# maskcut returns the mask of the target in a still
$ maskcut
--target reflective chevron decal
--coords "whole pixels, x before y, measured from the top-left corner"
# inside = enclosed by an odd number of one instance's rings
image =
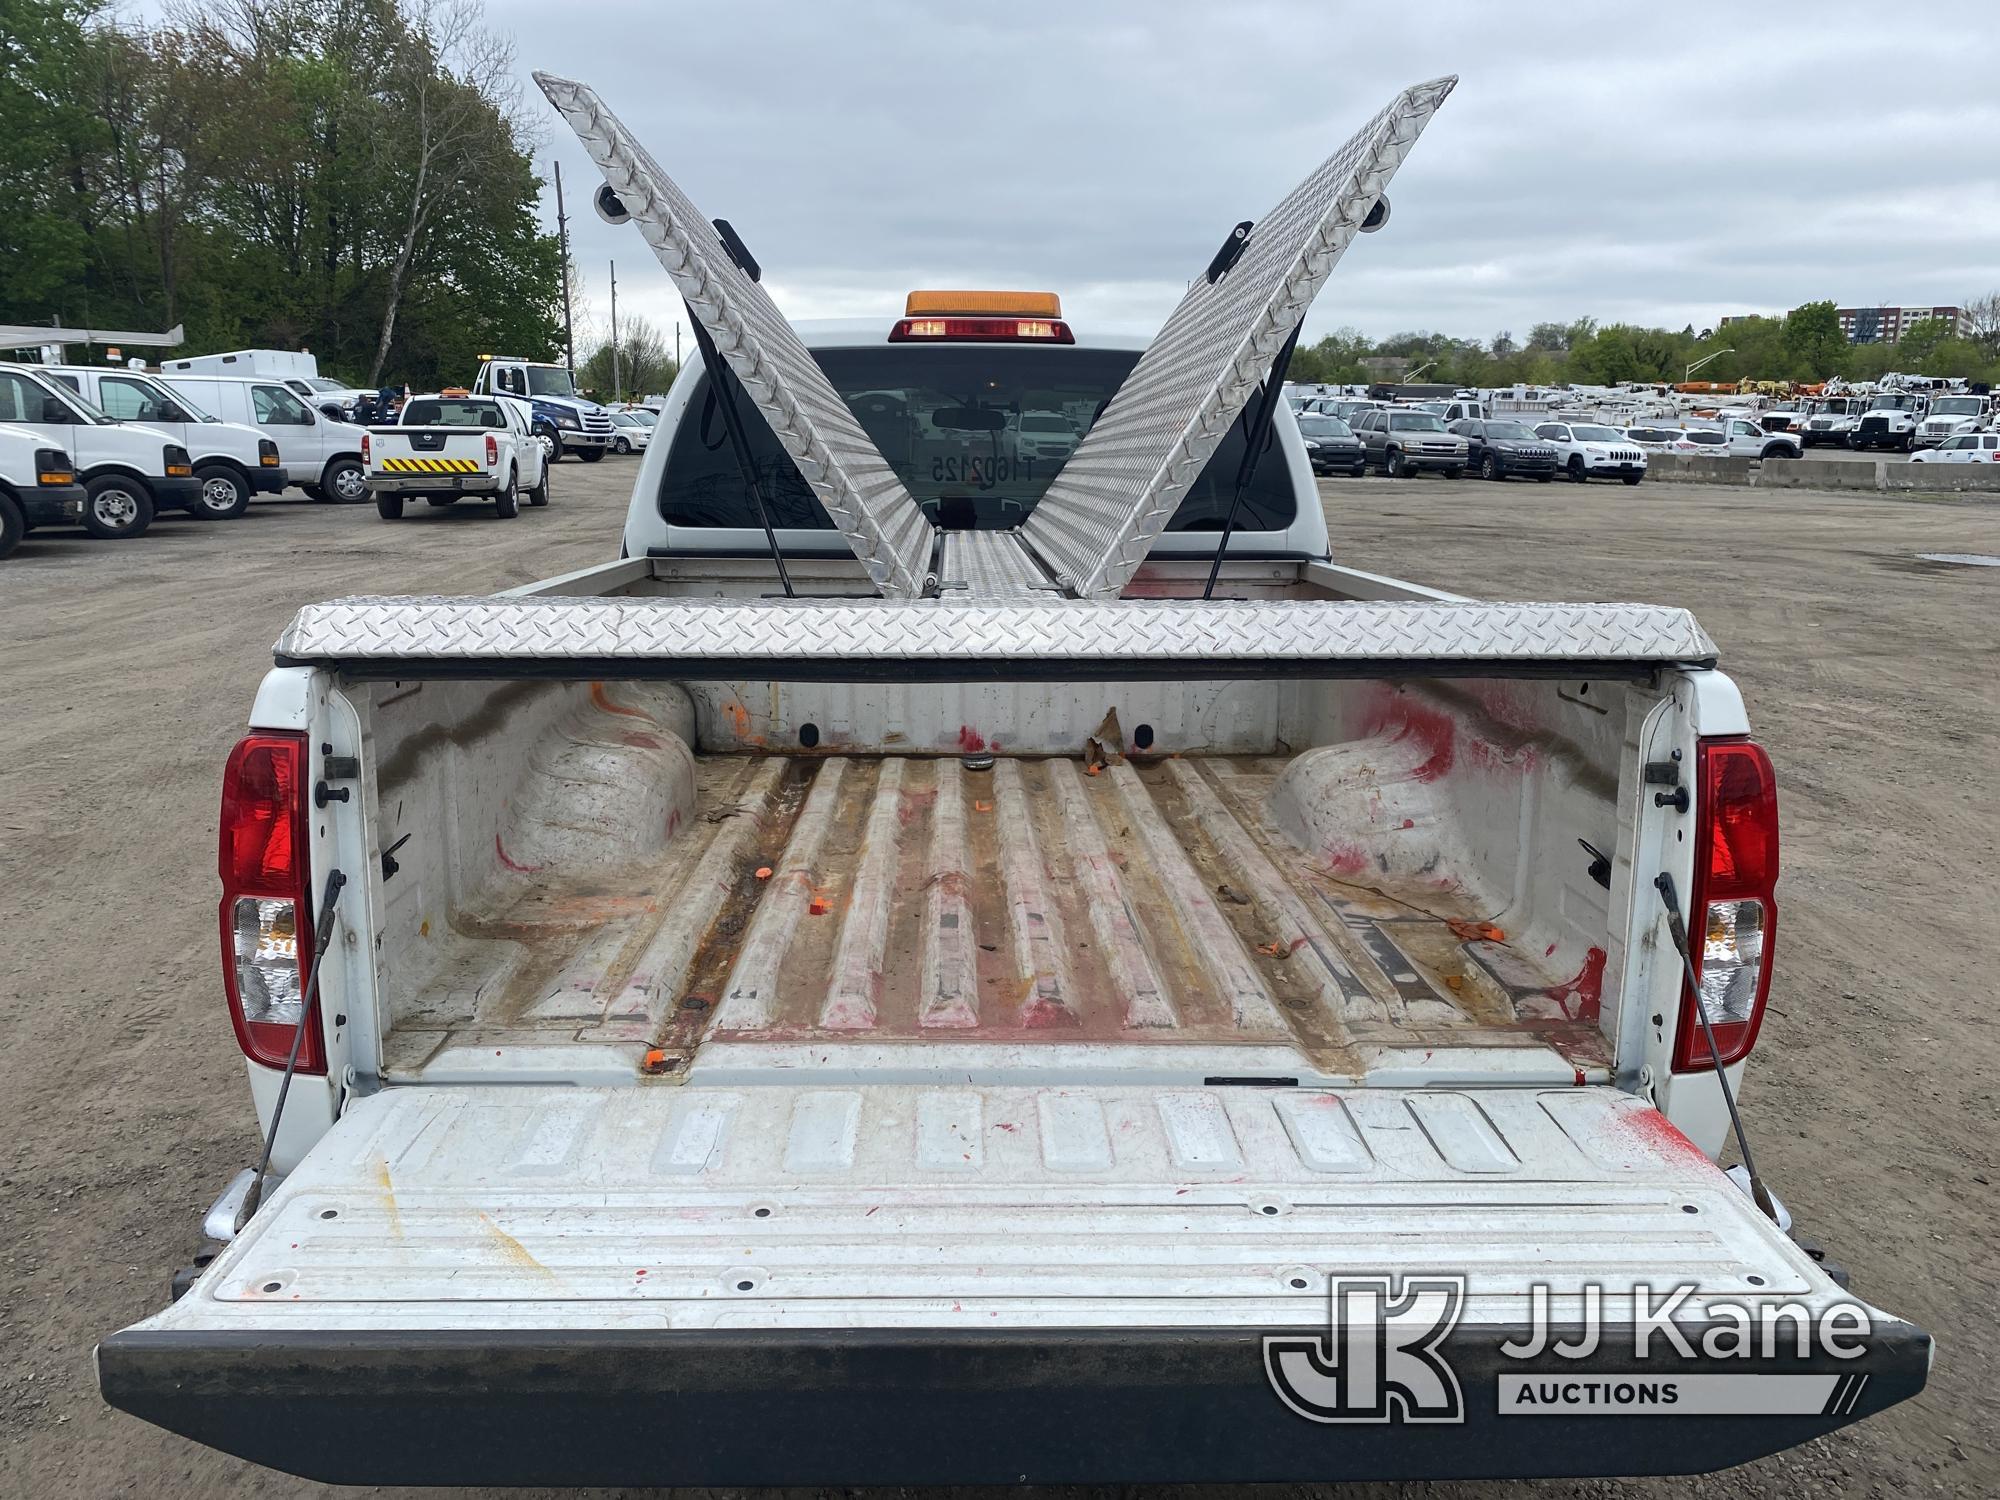
[[[450,458],[396,457],[385,457],[378,462],[382,472],[397,473],[473,474],[485,472],[482,465],[471,460]]]

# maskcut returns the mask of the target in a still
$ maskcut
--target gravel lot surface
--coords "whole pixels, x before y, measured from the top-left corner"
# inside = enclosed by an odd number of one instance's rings
[[[1341,561],[1491,598],[1646,600],[1692,607],[1717,641],[1779,770],[1786,845],[1777,980],[1746,1103],[1763,1168],[1805,1227],[1852,1270],[1855,1290],[1936,1333],[1939,1361],[1927,1394],[1866,1425],[1755,1466],[1700,1480],[1367,1488],[1382,1495],[1989,1495],[2000,1492],[1995,1161],[2000,1038],[1990,995],[2000,964],[1994,777],[2000,734],[2000,568],[1926,563],[1916,553],[2000,554],[2000,505],[1701,488],[1359,481],[1322,485]],[[131,545],[37,532],[0,576],[0,1229],[0,1493],[53,1499],[121,1494],[299,1495],[320,1488],[241,1464],[109,1411],[95,1395],[93,1341],[153,1310],[198,1242],[196,1215],[254,1147],[248,1095],[216,980],[214,833],[218,779],[279,630],[299,603],[354,592],[488,591],[614,557],[632,462],[560,466],[552,507],[502,523],[478,506],[383,525],[369,508],[262,502],[238,523],[168,520]]]

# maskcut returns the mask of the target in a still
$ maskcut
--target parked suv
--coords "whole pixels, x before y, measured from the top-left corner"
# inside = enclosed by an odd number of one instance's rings
[[[1335,417],[1307,410],[1296,418],[1314,474],[1344,473],[1352,477],[1362,477],[1366,471],[1366,450],[1348,424]]]
[[[1449,431],[1441,417],[1427,410],[1389,409],[1366,413],[1359,418],[1354,429],[1366,449],[1367,460],[1389,477],[1405,477],[1427,469],[1443,472],[1449,478],[1461,477],[1468,461],[1468,445],[1465,438]]]
[[[1647,465],[1646,453],[1617,428],[1592,423],[1544,422],[1534,428],[1536,435],[1552,443],[1562,467],[1574,482],[1585,482],[1594,477],[1615,477],[1630,485],[1638,485],[1645,476]]]
[[[1467,439],[1469,461],[1481,479],[1498,480],[1517,476],[1550,483],[1558,469],[1558,456],[1554,445],[1540,438],[1527,423],[1510,420],[1487,420],[1472,418],[1454,422],[1449,430]]]

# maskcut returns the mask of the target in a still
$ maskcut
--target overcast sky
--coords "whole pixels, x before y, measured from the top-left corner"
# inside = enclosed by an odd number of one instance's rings
[[[1150,333],[1237,220],[1258,217],[1404,85],[1449,72],[1461,81],[1394,180],[1389,228],[1356,242],[1313,308],[1307,338],[1348,323],[1376,336],[1418,327],[1478,338],[1578,316],[1705,329],[1726,313],[1780,311],[1802,301],[1948,304],[2000,286],[2000,3],[1926,4],[1919,13],[1823,3],[1737,16],[1732,8],[1570,4],[1558,18],[1528,5],[1175,3],[1107,4],[688,3],[672,0],[488,0],[492,25],[514,36],[520,64],[589,81],[708,216],[730,218],[765,268],[766,285],[791,316],[898,316],[904,291],[921,285],[1053,288],[1079,325]],[[621,305],[669,328],[682,309],[636,229],[605,226],[587,207],[599,174],[530,82],[523,103],[544,118],[540,167],[560,159],[594,322],[608,312],[606,261],[617,258]]]

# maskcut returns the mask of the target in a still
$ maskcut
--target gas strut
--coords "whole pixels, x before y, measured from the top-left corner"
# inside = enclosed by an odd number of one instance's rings
[[[700,319],[691,315],[694,337],[702,357],[734,456],[764,532],[785,596],[790,599],[795,593],[766,504],[735,395],[735,377],[719,354],[710,335]]]
[[[1654,883],[1667,910],[1669,931],[1681,959],[1684,976],[1694,1001],[1697,1017],[1704,1036],[1750,1185],[1751,1196],[1759,1209],[1775,1223],[1779,1218],[1778,1211],[1757,1170],[1734,1095],[1723,1066],[1712,1023],[1692,960],[1690,940],[1671,875],[1661,872]]]
[[[1202,596],[1205,601],[1211,598],[1241,503],[1272,433],[1276,406],[1281,397],[1287,369],[1302,328],[1302,323],[1295,327],[1276,356],[1263,387],[1261,400],[1253,417],[1249,417],[1245,435],[1245,452],[1236,474],[1231,501]]]
[[[336,868],[329,872],[314,929],[315,941],[311,961],[302,990],[299,1016],[257,1170],[236,1217],[235,1227],[239,1232],[260,1206],[264,1185],[291,1082],[294,1077],[305,1031],[311,1017],[322,960],[330,943],[335,907],[347,878]]]

